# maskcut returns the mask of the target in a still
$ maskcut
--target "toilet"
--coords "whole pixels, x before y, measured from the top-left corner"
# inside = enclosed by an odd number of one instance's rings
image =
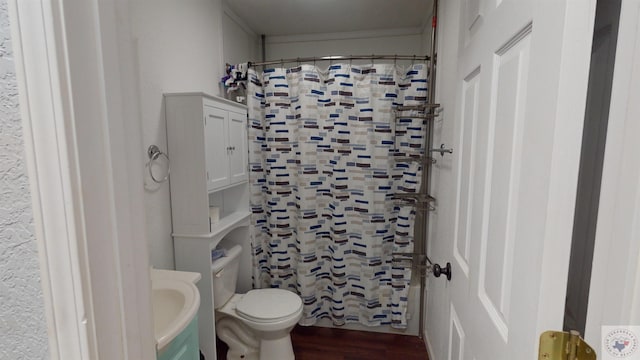
[[[257,289],[251,290],[245,294],[235,294],[238,275],[239,258],[242,248],[237,245],[227,251],[226,256],[213,261],[211,269],[213,277],[213,293],[216,323],[215,327],[217,336],[228,345],[227,360],[241,359],[246,360],[291,360],[295,358],[290,337],[290,332],[302,316],[302,299],[296,294],[287,290],[277,289]]]

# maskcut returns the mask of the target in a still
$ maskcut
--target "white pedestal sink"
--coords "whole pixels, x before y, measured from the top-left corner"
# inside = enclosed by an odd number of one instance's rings
[[[197,288],[194,283],[200,279],[200,274],[176,271],[158,270],[151,270],[152,288],[152,302],[154,318],[154,331],[157,344],[156,349],[160,351],[182,332],[190,323],[197,314],[200,303],[200,295]]]

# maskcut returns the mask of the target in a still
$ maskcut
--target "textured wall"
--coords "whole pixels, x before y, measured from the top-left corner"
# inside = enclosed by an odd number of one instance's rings
[[[11,42],[6,0],[0,0],[0,359],[48,359],[48,343],[36,245],[34,234],[30,194],[24,154],[22,127],[18,103],[18,93]]]

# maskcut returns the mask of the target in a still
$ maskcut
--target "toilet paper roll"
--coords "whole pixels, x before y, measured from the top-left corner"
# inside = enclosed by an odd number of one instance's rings
[[[219,221],[219,207],[210,207],[209,210],[210,223],[215,223]]]

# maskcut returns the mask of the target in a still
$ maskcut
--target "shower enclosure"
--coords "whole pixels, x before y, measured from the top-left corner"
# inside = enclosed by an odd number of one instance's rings
[[[254,286],[259,287],[276,287],[289,289],[300,294],[304,303],[303,325],[311,325],[321,318],[329,318],[336,325],[357,323],[369,326],[388,325],[400,329],[407,328],[407,310],[412,274],[424,274],[424,238],[417,247],[413,229],[417,214],[426,214],[434,200],[422,185],[429,166],[434,160],[430,157],[429,125],[434,116],[434,105],[429,103],[428,66],[424,63],[403,67],[392,64],[353,65],[347,62],[332,65],[324,72],[314,65],[306,64],[291,68],[267,68],[261,72],[251,69],[248,74],[248,92],[252,226],[252,240],[254,259]]]
[[[249,117],[249,156],[252,218],[251,235],[254,265],[253,286],[285,288],[300,294],[304,305],[301,325],[312,325],[327,320],[335,326],[358,324],[367,327],[389,326],[394,329],[407,330],[409,319],[419,317],[419,326],[412,331],[421,336],[424,325],[424,283],[428,271],[451,278],[449,266],[432,265],[426,253],[428,211],[435,209],[435,200],[429,193],[430,166],[437,161],[432,155],[450,153],[451,149],[432,146],[433,121],[437,114],[438,105],[433,103],[433,82],[435,75],[436,22],[434,17],[430,57],[383,55],[285,59],[246,64],[247,101]],[[317,66],[316,62],[329,60],[328,68]],[[409,60],[411,64],[402,66],[397,62]]]
[[[252,184],[253,242],[256,286],[287,288],[300,293],[305,306],[301,324],[313,324],[317,318],[330,317],[337,326],[353,321],[369,325],[406,326],[406,303],[412,268],[393,258],[393,253],[412,253],[415,207],[410,203],[419,191],[422,168],[419,162],[398,160],[420,158],[424,155],[425,117],[412,109],[425,103],[427,96],[426,65],[418,64],[400,72],[392,63],[361,67],[337,63],[324,72],[311,64],[288,69],[280,68],[268,69],[261,73],[249,71],[248,106],[249,110],[250,178]]]

